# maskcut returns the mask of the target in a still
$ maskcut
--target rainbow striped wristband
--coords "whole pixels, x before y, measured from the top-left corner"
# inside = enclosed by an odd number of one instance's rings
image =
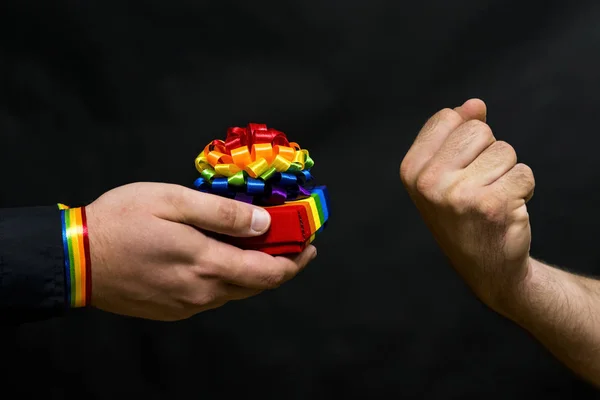
[[[86,214],[85,207],[76,208],[72,208],[59,204],[62,224],[62,233],[65,263],[66,301],[67,306],[74,308],[79,308],[88,306],[91,302],[91,263]]]

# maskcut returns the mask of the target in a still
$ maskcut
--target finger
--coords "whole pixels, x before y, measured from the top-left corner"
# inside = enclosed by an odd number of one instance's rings
[[[400,172],[401,178],[405,185],[410,186],[414,185],[417,178],[423,168],[435,154],[446,138],[450,133],[464,122],[463,119],[458,112],[447,108],[440,111],[431,117],[422,128],[414,142],[404,158],[401,165]]]
[[[195,226],[200,229],[235,237],[243,237],[260,236],[268,230],[271,221],[270,214],[262,208],[238,201],[211,194],[207,194],[183,187],[178,187],[166,192],[165,199],[170,206],[165,217],[169,220]]]
[[[434,155],[428,165],[434,169],[441,168],[448,170],[456,170],[465,168],[470,164],[485,150],[496,140],[490,127],[485,123],[479,120],[470,120],[459,127],[451,133],[435,155]]]
[[[518,199],[524,199],[527,203],[533,196],[535,185],[535,179],[531,168],[524,164],[518,163],[490,186],[496,190],[502,190],[506,193],[508,193],[511,198]]]
[[[486,115],[486,107],[482,100],[472,99],[467,101],[461,106],[457,107],[452,110],[447,108],[440,111],[430,118],[419,133],[414,143],[415,147],[426,145],[435,152],[435,148],[439,148],[449,134],[463,123],[472,120],[484,120]]]
[[[312,245],[310,245],[300,253],[292,257],[287,257],[290,259],[299,267],[299,272],[303,270],[310,262],[316,258],[317,254],[317,249]]]
[[[253,289],[239,286],[227,283],[223,283],[223,287],[222,291],[223,293],[223,298],[227,301],[234,301],[247,299],[255,296],[263,292],[265,290],[257,289]]]
[[[223,283],[224,291],[223,297],[228,300],[241,300],[256,296],[264,291],[263,289],[256,289],[244,287],[229,283]],[[313,246],[309,246],[310,248],[305,249],[303,252],[293,257],[285,257],[296,263],[299,267],[299,271],[303,270],[306,266],[316,255],[316,250]]]
[[[285,257],[274,257],[262,252],[256,251],[243,250],[207,237],[208,244],[200,254],[196,264],[206,266],[215,271],[217,277],[231,284],[248,288],[264,290],[277,288],[297,275],[310,261],[316,257],[316,249],[312,246],[307,247],[304,251],[292,259]]]
[[[479,120],[486,123],[487,115],[487,106],[482,100],[478,99],[471,99],[466,101],[463,105],[454,109],[456,111],[460,114],[464,121],[475,120]]]
[[[417,177],[423,168],[440,148],[448,136],[453,131],[466,121],[473,119],[478,119],[485,115],[485,104],[477,100],[470,100],[453,110],[448,108],[442,110],[435,114],[428,120],[419,133],[404,159],[401,168],[401,177],[405,184],[410,185],[415,183]]]
[[[515,166],[517,162],[517,155],[513,147],[509,144],[503,141],[496,141],[481,153],[465,170],[465,175],[476,186],[485,186],[491,184],[503,176]]]

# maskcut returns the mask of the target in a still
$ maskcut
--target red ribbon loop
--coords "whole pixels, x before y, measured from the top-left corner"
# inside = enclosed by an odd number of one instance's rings
[[[226,150],[222,153],[230,154],[232,150],[246,145],[250,150],[253,144],[269,143],[273,146],[279,145],[282,146],[290,147],[289,141],[284,133],[270,128],[263,124],[255,124],[251,123],[245,128],[237,127],[229,128],[227,134],[224,146]]]

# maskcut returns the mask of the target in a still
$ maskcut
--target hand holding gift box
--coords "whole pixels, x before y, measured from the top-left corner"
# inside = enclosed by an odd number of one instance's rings
[[[301,252],[307,245],[313,242],[317,234],[321,232],[329,219],[329,196],[325,186],[317,186],[310,170],[315,165],[307,150],[300,147],[297,143],[289,141],[284,133],[260,124],[249,124],[247,128],[235,127],[228,129],[226,140],[212,140],[196,158],[195,164],[200,176],[193,185],[200,191],[230,198],[263,207],[271,214],[271,226],[268,232],[260,237],[246,238],[221,238],[225,241],[245,249],[259,250],[272,255],[293,254]]]

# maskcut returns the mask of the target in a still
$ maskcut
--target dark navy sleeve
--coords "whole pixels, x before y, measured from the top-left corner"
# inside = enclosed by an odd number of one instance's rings
[[[0,209],[0,325],[14,325],[46,319],[61,315],[66,310],[65,293],[65,272],[60,211],[57,206]]]

